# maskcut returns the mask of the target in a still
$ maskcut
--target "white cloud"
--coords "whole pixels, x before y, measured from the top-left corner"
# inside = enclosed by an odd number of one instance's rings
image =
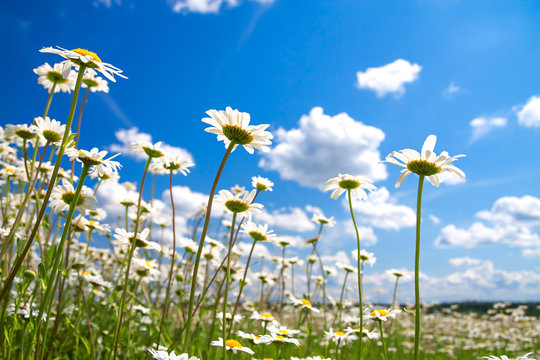
[[[520,198],[516,197],[503,197],[496,200],[490,211],[485,210],[477,213],[477,216],[482,219],[496,223],[520,226],[533,226],[540,225],[540,199],[530,195],[526,195]]]
[[[383,131],[375,127],[365,125],[361,122],[353,120],[347,113],[341,113],[334,116],[326,115],[322,107],[314,107],[308,115],[303,115],[299,121],[299,128],[288,130],[279,127],[276,133],[276,145],[259,161],[259,166],[265,169],[277,171],[283,179],[293,180],[305,186],[314,187],[320,186],[328,179],[342,173],[361,174],[375,181],[387,179],[386,167],[378,162],[381,160],[378,148],[386,136]]]
[[[135,154],[129,147],[130,144],[137,141],[152,142],[152,137],[149,133],[140,132],[136,126],[129,129],[121,129],[114,133],[120,144],[113,144],[108,147],[113,152],[119,152],[125,155],[133,157],[139,160],[143,160],[147,159],[147,154]],[[193,156],[185,149],[162,143],[161,150],[167,153],[180,156],[186,160],[193,161]]]
[[[454,81],[451,81],[449,85],[445,90],[445,93],[449,95],[456,93],[461,91],[461,88],[459,86],[455,85]]]
[[[428,217],[432,223],[436,225],[440,224],[441,220],[439,218],[432,214],[431,213]]]
[[[206,14],[211,13],[218,13],[223,7],[227,7],[232,8],[240,5],[242,1],[238,0],[168,0],[174,12],[179,12],[188,13],[190,12]],[[267,5],[272,3],[276,0],[251,0],[251,1]]]
[[[529,258],[540,258],[540,247],[536,247],[538,248],[533,248],[523,249],[522,252],[522,256]]]
[[[435,245],[442,248],[457,247],[473,248],[479,246],[484,246],[494,244],[506,244],[510,246],[525,247],[540,246],[540,237],[536,234],[532,233],[527,227],[505,226],[500,226],[490,227],[480,222],[476,222],[467,229],[459,228],[452,224],[445,226],[435,241]]]
[[[173,186],[172,190],[175,207],[175,212],[177,216],[181,216],[187,218],[193,217],[197,213],[200,211],[203,205],[207,205],[208,201],[208,195],[191,190],[188,186]],[[163,191],[162,196],[162,201],[170,208],[171,205],[170,200],[170,193],[168,189]],[[220,216],[223,212],[213,206],[212,211],[212,216]]]
[[[477,117],[471,121],[469,125],[471,126],[472,130],[472,140],[473,142],[484,136],[492,130],[496,128],[501,128],[507,126],[507,119],[503,117],[495,117],[491,118],[485,117]]]
[[[386,187],[382,187],[369,194],[367,201],[357,200],[353,200],[353,207],[357,221],[361,223],[366,223],[374,227],[390,230],[398,230],[405,227],[411,227],[415,225],[416,221],[416,214],[413,209],[404,205],[397,204],[397,200],[391,196]],[[343,206],[348,209],[348,202],[344,198]]]
[[[277,229],[288,230],[298,232],[314,231],[316,228],[315,224],[310,219],[307,214],[302,208],[296,207],[289,207],[276,210],[269,212],[265,209],[260,213],[254,214],[254,222],[262,224],[267,223],[270,229],[276,228]]]
[[[461,257],[449,259],[449,263],[454,266],[458,267],[465,266],[479,265],[482,261],[481,259],[471,258],[467,256],[463,257]]]
[[[405,92],[404,84],[413,82],[417,79],[422,67],[417,64],[411,64],[410,62],[403,59],[398,59],[393,62],[377,68],[369,68],[364,72],[361,71],[357,72],[357,86],[362,89],[367,89],[375,91],[378,97],[382,97],[389,93],[393,93],[398,97],[403,95]]]
[[[518,123],[526,127],[540,127],[540,96],[532,96],[524,106],[517,113]]]

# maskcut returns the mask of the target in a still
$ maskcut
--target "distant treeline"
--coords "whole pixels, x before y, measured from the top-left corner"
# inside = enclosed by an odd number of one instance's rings
[[[453,311],[464,312],[462,313],[471,312],[476,312],[480,314],[485,314],[489,310],[494,308],[494,304],[502,302],[490,302],[468,301],[463,302],[449,303],[442,303],[430,305],[427,312],[442,311],[443,309],[452,307]],[[521,305],[527,305],[526,314],[528,316],[533,316],[540,317],[540,302],[507,302],[508,306],[505,308],[515,308]]]

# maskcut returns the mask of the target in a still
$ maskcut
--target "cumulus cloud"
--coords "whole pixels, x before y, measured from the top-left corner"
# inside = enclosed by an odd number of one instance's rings
[[[403,59],[398,59],[393,62],[380,67],[372,67],[363,72],[361,71],[357,72],[357,86],[362,89],[367,89],[375,91],[378,97],[382,97],[390,93],[398,97],[402,96],[405,92],[405,84],[413,82],[417,79],[422,67],[417,64],[412,64],[408,61]]]
[[[264,154],[258,165],[264,169],[277,171],[283,179],[293,180],[304,186],[313,187],[319,187],[328,179],[342,173],[361,174],[375,181],[387,179],[387,173],[384,165],[379,164],[380,159],[379,146],[385,137],[384,132],[376,127],[365,125],[361,122],[355,120],[345,113],[341,113],[334,116],[326,115],[322,107],[314,107],[308,115],[303,115],[299,121],[299,127],[289,130],[279,128],[276,133],[276,143],[268,154]]]
[[[191,12],[205,14],[213,13],[215,14],[220,12],[223,7],[228,8],[232,8],[240,5],[242,1],[240,0],[169,0],[169,4],[171,5],[173,11],[176,12],[188,13]],[[272,3],[276,0],[249,0],[251,1],[267,5]]]
[[[518,123],[526,127],[540,127],[540,96],[532,96],[528,101],[517,113]]]
[[[463,257],[461,257],[449,259],[449,263],[454,266],[458,267],[465,266],[477,265],[481,263],[482,261],[481,259],[471,258],[467,256]]]
[[[477,212],[476,216],[489,224],[478,222],[473,223],[469,228],[459,228],[452,224],[444,227],[435,242],[435,245],[441,247],[461,247],[470,248],[495,244],[505,244],[510,246],[525,247],[530,248],[540,246],[540,236],[533,229],[533,227],[540,225],[540,199],[526,194],[522,198],[510,196],[497,199],[490,210],[484,210]],[[523,254],[531,254],[524,250]]]
[[[130,144],[137,141],[152,142],[152,137],[149,133],[140,132],[136,126],[129,129],[121,129],[114,133],[120,144],[113,144],[108,147],[113,152],[118,152],[135,158],[138,160],[143,160],[147,159],[147,154],[135,154],[129,147]],[[193,161],[193,156],[185,149],[162,143],[161,150],[169,154],[180,156],[186,160]]]
[[[390,230],[398,230],[405,227],[411,227],[415,225],[416,221],[416,213],[412,208],[398,204],[396,199],[392,197],[386,187],[382,187],[369,194],[367,201],[357,200],[353,200],[353,207],[357,221],[362,222],[374,227]],[[348,202],[344,197],[342,205],[348,209]]]
[[[497,199],[491,209],[478,212],[477,216],[482,219],[496,223],[521,226],[533,226],[540,225],[540,198],[528,195],[521,197],[516,197],[510,196]]]
[[[471,121],[469,125],[471,126],[472,130],[472,140],[470,140],[474,142],[496,128],[501,128],[507,126],[507,119],[503,117],[491,117],[493,118],[485,117],[477,117]]]
[[[262,224],[266,223],[272,229],[288,230],[298,232],[306,232],[315,230],[316,226],[310,219],[304,209],[297,207],[290,207],[271,211],[270,212],[265,209],[260,213],[254,214],[254,222]]]

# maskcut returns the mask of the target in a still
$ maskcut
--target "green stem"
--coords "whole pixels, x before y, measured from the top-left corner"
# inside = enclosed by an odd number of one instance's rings
[[[232,220],[230,236],[228,253],[227,258],[227,272],[225,289],[223,303],[223,322],[222,326],[223,342],[223,346],[224,350],[223,355],[223,360],[225,360],[226,352],[226,344],[225,344],[227,337],[227,323],[226,312],[227,308],[228,292],[230,284],[230,273],[231,257],[234,234],[234,231],[237,214],[238,213],[234,212]],[[231,328],[234,321],[234,316],[231,319]]]
[[[419,273],[420,251],[420,241],[421,219],[421,208],[422,194],[424,179],[425,175],[419,175],[419,182],[417,200],[417,208],[416,231],[416,239],[415,262],[415,335],[414,356],[414,360],[417,360],[419,355],[420,329],[420,316],[421,318],[420,309],[420,294]]]
[[[123,291],[120,304],[118,320],[116,328],[115,335],[113,355],[113,360],[116,359],[118,348],[118,342],[123,318],[125,301],[128,285],[130,267],[134,252],[135,252],[137,235],[138,230],[140,221],[140,212],[142,197],[143,189],[146,176],[152,157],[149,156],[145,166],[144,171],[142,177],[141,184],[139,192],[138,203],[136,211],[135,229],[134,230],[133,242],[129,253]]]
[[[55,88],[57,84],[58,83],[54,82],[52,87],[49,93],[48,99],[44,110],[43,118],[44,120],[47,116],[52,100]],[[83,72],[84,74],[84,71]]]
[[[384,358],[386,360],[388,360],[388,355],[386,349],[384,340],[384,336],[382,322],[381,320],[377,320],[378,322],[381,339],[381,344],[383,352]]]
[[[226,162],[230,154],[234,150],[235,143],[231,142],[224,155],[214,181],[210,194],[207,206],[207,210],[197,253],[193,270],[193,275],[191,281],[191,285],[188,309],[188,317],[186,327],[186,334],[184,338],[186,340],[184,347],[185,352],[191,353],[189,346],[191,340],[189,336],[191,328],[193,305],[195,296],[195,292],[197,284],[197,277],[199,265],[205,239],[208,229],[213,200],[214,196],[220,176],[224,168]],[[171,351],[172,347],[178,340],[183,332],[179,332],[169,347],[168,351]]]
[[[358,359],[361,359],[363,355],[363,340],[362,336],[363,332],[363,310],[362,291],[361,266],[360,243],[360,238],[354,214],[352,204],[351,191],[349,188],[348,193],[348,199],[350,210],[351,215],[353,222],[355,230],[357,241],[358,272],[358,282],[359,300],[360,322],[360,344],[359,348]]]
[[[70,131],[81,83],[86,66],[80,66],[80,67],[68,116],[66,127],[53,172],[51,176],[46,194],[42,201],[42,205],[31,234],[26,242],[24,249],[16,259],[13,267],[8,277],[4,283],[4,286],[0,295],[0,304],[7,296],[11,288],[13,281],[29,250],[38,231],[51,194],[57,177],[67,141]]]

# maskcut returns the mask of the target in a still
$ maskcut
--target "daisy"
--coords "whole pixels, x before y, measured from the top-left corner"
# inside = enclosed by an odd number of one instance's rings
[[[285,326],[277,326],[275,325],[280,325],[276,323],[273,323],[267,327],[267,330],[273,334],[285,336],[293,336],[300,333],[300,331],[298,330],[290,329]]]
[[[250,221],[249,221],[242,225],[242,232],[248,235],[255,241],[274,241],[277,237],[272,230],[268,230],[268,224],[261,225],[257,225]]]
[[[510,358],[506,355],[503,355],[499,357],[497,356],[486,356],[482,357],[485,359],[494,360],[526,360],[524,359],[535,360],[531,358],[528,357],[534,354],[531,352],[517,358]]]
[[[236,354],[239,351],[245,352],[253,356],[254,352],[254,351],[249,348],[246,347],[241,345],[237,340],[231,339],[224,341],[223,338],[219,337],[217,341],[212,341],[211,344],[213,346],[223,347],[225,345],[226,350],[229,350]]]
[[[75,159],[85,164],[92,166],[91,171],[96,172],[101,176],[106,174],[110,174],[117,173],[118,169],[122,167],[120,162],[111,160],[121,154],[117,154],[107,159],[104,159],[108,152],[104,150],[100,151],[96,148],[93,148],[89,151],[70,148],[65,151],[65,154],[69,157],[70,161],[74,161]]]
[[[159,252],[161,251],[161,247],[157,242],[147,240],[150,233],[150,229],[146,228],[139,233],[138,233],[136,239],[133,232],[128,232],[125,230],[120,228],[116,228],[114,237],[120,245],[130,245],[135,241],[136,247],[153,249]]]
[[[52,68],[47,62],[37,68],[33,69],[34,73],[38,75],[38,83],[48,90],[52,89],[53,85],[56,84],[54,87],[54,92],[56,93],[61,91],[69,93],[75,88],[76,72],[72,71],[70,61],[65,61],[60,63],[54,64]]]
[[[404,167],[395,185],[397,189],[409,174],[414,173],[421,176],[425,176],[432,184],[438,187],[442,180],[441,173],[446,172],[450,172],[455,174],[465,181],[465,175],[463,171],[450,164],[455,160],[466,155],[458,155],[450,157],[445,150],[438,156],[433,152],[436,142],[436,135],[429,135],[425,141],[422,148],[421,154],[412,149],[404,149],[397,152],[395,151],[389,154],[383,162],[385,162]]]
[[[259,320],[265,322],[271,322],[275,320],[274,316],[268,313],[260,313],[255,310],[254,310],[250,318],[250,319],[255,320]]]
[[[256,192],[255,190],[248,192],[236,194],[233,195],[230,191],[226,190],[220,190],[217,196],[215,196],[214,201],[216,204],[234,213],[245,213],[246,217],[250,220],[253,213],[259,213],[263,207],[263,204],[253,203]]]
[[[34,118],[34,125],[29,126],[31,130],[32,128],[36,134],[37,133],[44,142],[48,142],[54,145],[58,146],[63,138],[66,126],[61,124],[59,121],[53,119],[51,120],[48,116],[44,119],[41,117]]]
[[[310,301],[304,298],[305,299],[297,299],[292,296],[289,296],[290,299],[293,305],[302,307],[300,308],[303,309],[308,309],[315,312],[320,312],[320,310],[316,308],[313,307]]]
[[[165,155],[160,148],[163,142],[158,142],[154,144],[144,141],[137,141],[130,144],[129,147],[136,154],[140,154],[144,153],[151,158],[159,158]]]
[[[319,213],[314,213],[314,214],[311,220],[316,223],[323,225],[325,225],[329,227],[333,227],[335,224],[336,223],[333,217],[328,218],[323,215]]]
[[[98,74],[92,69],[87,69],[83,77],[81,86],[84,88],[89,88],[91,92],[103,92],[108,93],[109,91],[108,82],[100,76],[95,76]]]
[[[380,337],[380,334],[376,331],[370,331],[365,328],[363,328],[362,331],[362,335],[363,337],[367,337],[369,339],[376,339]],[[345,332],[348,334],[360,334],[360,328],[356,328],[354,329],[349,327],[345,329]]]
[[[336,177],[332,178],[327,181],[322,189],[323,191],[334,190],[331,194],[332,199],[336,200],[345,192],[350,190],[354,198],[358,198],[360,199],[367,200],[367,194],[365,190],[372,191],[376,189],[370,180],[362,176],[355,176],[347,174],[340,174]]]
[[[389,318],[395,318],[396,315],[402,311],[400,310],[392,310],[388,309],[390,310],[373,310],[367,317],[366,315],[366,319],[371,319],[385,321]]]
[[[169,355],[166,348],[160,346],[158,350],[156,350],[152,348],[147,349],[148,351],[152,356],[155,360],[199,360],[199,358],[192,356],[190,357],[187,353],[183,353],[177,356],[173,350]]]
[[[22,139],[24,139],[28,140],[34,138],[36,135],[33,128],[30,127],[26,124],[16,124],[18,125],[7,124],[6,126],[4,135],[6,139],[14,139],[15,137],[16,136]]]
[[[218,141],[224,141],[227,149],[231,142],[234,142],[235,146],[242,145],[250,154],[254,154],[254,148],[258,149],[264,152],[270,152],[268,145],[271,145],[272,134],[264,129],[269,128],[269,124],[256,125],[249,125],[250,119],[250,115],[246,113],[227,107],[225,111],[210,110],[206,112],[211,118],[203,118],[202,121],[212,126],[205,129],[205,131],[211,133],[216,134]]]
[[[361,249],[360,254],[360,261],[364,264],[366,263],[372,266],[376,263],[376,258],[373,253],[371,253],[365,250],[366,249]],[[351,252],[354,259],[358,261],[358,255],[356,250],[354,250]]]
[[[176,175],[179,172],[186,176],[190,172],[189,167],[193,167],[195,165],[192,161],[184,159],[181,155],[171,155],[167,154],[163,156],[158,158],[151,164],[149,169],[152,173],[156,174],[168,174],[171,172]]]
[[[55,213],[59,213],[68,209],[74,200],[75,196],[75,190],[73,186],[70,182],[63,179],[62,181],[62,185],[57,185],[52,191],[50,198],[50,205]],[[97,202],[96,198],[92,194],[94,193],[89,187],[83,186],[79,195],[75,209],[82,213],[89,210],[95,210],[95,206],[91,204]]]
[[[352,342],[353,341],[358,339],[357,336],[352,333],[345,332],[341,331],[334,331],[331,327],[329,331],[324,331],[324,339],[327,341],[331,341],[335,343],[336,345],[341,346],[346,345]]]
[[[272,187],[274,186],[274,183],[268,179],[260,176],[252,177],[252,186],[259,191],[273,191]]]
[[[339,268],[347,272],[348,273],[356,273],[357,269],[354,267],[350,265],[344,263],[338,262],[337,261],[336,266]]]
[[[71,50],[68,50],[57,46],[57,49],[50,47],[41,48],[40,52],[57,54],[79,66],[85,66],[89,68],[96,69],[111,81],[115,82],[114,75],[127,79],[127,77],[121,74],[123,71],[110,64],[101,61],[97,54],[88,50],[79,48]]]
[[[285,336],[274,333],[271,334],[262,336],[263,339],[267,341],[266,344],[273,343],[291,343],[297,346],[301,346],[299,340]]]

